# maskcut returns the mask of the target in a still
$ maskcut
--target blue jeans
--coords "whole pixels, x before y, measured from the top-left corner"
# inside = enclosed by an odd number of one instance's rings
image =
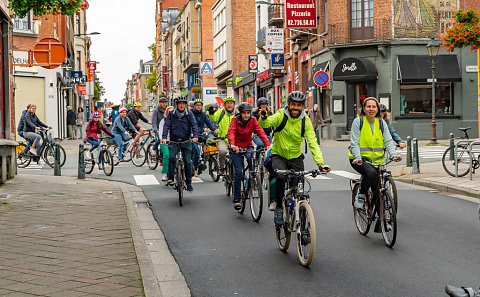
[[[261,149],[265,147],[265,145],[262,140],[259,136],[254,136],[252,140],[254,140],[253,141],[257,147],[257,150]],[[271,136],[267,136],[268,139],[271,144],[272,139]],[[260,153],[258,152],[257,151],[256,158],[258,159]]]
[[[185,171],[186,185],[190,185],[192,181],[192,143],[186,143],[178,146],[173,144],[168,145],[169,151],[168,177],[169,180],[174,181],[175,168],[176,164],[176,156],[180,148],[185,166]]]
[[[122,133],[118,134],[114,133],[114,141],[118,146],[118,153],[117,151],[118,158],[119,160],[123,159],[123,153],[125,142],[129,141],[132,138],[124,133]]]
[[[240,153],[236,153],[231,150],[230,153],[231,158],[233,166],[234,166],[234,202],[236,202],[240,201],[241,197],[242,178],[243,174],[244,164],[244,155]],[[251,162],[251,160],[253,152],[253,147],[248,147],[248,150],[245,156],[247,160],[247,164]]]
[[[90,139],[87,139],[87,142],[92,145],[91,149],[88,151],[92,152],[97,148],[99,147],[100,143],[99,141]],[[99,158],[98,162],[101,163],[101,158],[102,158],[101,154],[99,154]]]

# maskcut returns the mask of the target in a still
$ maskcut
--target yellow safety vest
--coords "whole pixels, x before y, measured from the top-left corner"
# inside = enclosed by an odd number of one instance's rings
[[[379,120],[378,118],[375,118],[374,127],[374,131],[373,136],[370,124],[367,120],[363,125],[361,129],[359,147],[362,158],[367,160],[372,163],[376,164],[380,164],[384,162],[385,154],[385,150],[382,130],[380,129]],[[349,150],[349,159],[354,159],[353,154]]]

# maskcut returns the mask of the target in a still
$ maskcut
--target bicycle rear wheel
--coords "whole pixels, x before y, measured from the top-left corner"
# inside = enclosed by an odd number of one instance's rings
[[[458,177],[462,177],[468,174],[470,169],[470,163],[469,154],[465,152],[458,152],[456,157],[458,165]],[[450,175],[454,177],[455,177],[455,159],[451,160],[450,159],[450,152],[452,148],[450,146],[444,153],[442,157],[442,164],[445,171]]]
[[[368,216],[368,199],[365,200],[364,207],[361,209],[356,209],[354,205],[355,199],[360,189],[360,183],[356,183],[353,188],[352,193],[352,204],[354,215],[355,224],[359,233],[363,235],[367,235],[370,229],[371,224],[371,220]]]
[[[290,215],[288,211],[288,205],[287,201],[284,200],[285,204],[284,209],[284,224],[280,226],[279,225],[275,225],[276,233],[276,237],[277,245],[281,251],[286,252],[290,246],[291,234],[290,230],[288,229],[288,225],[290,222]]]
[[[59,144],[51,144],[47,146],[46,145],[43,155],[44,161],[52,168],[54,167],[55,161],[55,154],[56,146],[58,146],[60,151],[60,166],[61,168],[64,164],[66,160],[66,154],[64,148]]]
[[[380,219],[382,234],[386,245],[391,248],[393,247],[396,241],[397,231],[397,225],[395,207],[393,199],[389,191],[385,191],[382,196],[380,203]]]
[[[140,145],[138,145],[134,148],[132,148],[130,155],[132,163],[137,167],[140,167],[144,165],[146,161],[147,157],[146,156],[146,152],[144,147]]]
[[[111,144],[107,146],[107,150],[111,153],[113,160],[114,167],[115,165],[116,167],[119,163],[118,155],[117,153],[118,145],[114,144]]]
[[[123,158],[125,162],[128,162],[132,160],[131,156],[133,149],[133,147],[135,144],[133,140],[130,140],[126,145],[126,149],[124,146]]]
[[[399,211],[398,210],[398,194],[397,190],[396,185],[392,176],[387,176],[385,180],[385,187],[391,194],[393,198],[395,208],[395,212]]]
[[[85,172],[86,174],[90,174],[94,169],[95,166],[93,158],[93,153],[88,150],[90,149],[86,148],[84,150],[84,154]]]
[[[258,175],[254,177],[250,180],[251,184],[249,191],[250,208],[251,212],[252,218],[255,222],[259,222],[261,218],[263,209],[263,191],[261,179],[259,173]]]
[[[23,168],[27,167],[30,163],[31,162],[31,158],[27,156],[26,155],[24,152],[27,148],[27,145],[24,143],[19,143],[19,144],[16,149],[17,157],[17,165],[19,168]]]
[[[108,150],[103,150],[102,152],[101,150],[102,160],[102,166],[103,170],[106,175],[106,176],[110,176],[113,174],[114,168],[114,162],[113,158],[111,154]]]
[[[315,254],[316,242],[316,232],[315,221],[313,211],[311,207],[308,203],[305,202],[300,204],[299,209],[299,233],[296,233],[297,252],[300,262],[302,266],[309,266],[313,260]]]
[[[177,193],[178,191],[179,202],[180,206],[183,206],[183,193],[184,187],[183,183],[184,181],[184,177],[183,168],[180,167],[182,166],[177,165],[175,174]]]
[[[150,143],[147,148],[147,164],[149,168],[149,169],[154,170],[157,168],[159,162],[158,157],[158,149],[156,150],[153,149],[154,143]]]
[[[218,161],[215,156],[210,156],[208,159],[209,174],[214,182],[218,182],[220,178],[219,173],[218,175],[219,167]]]
[[[230,161],[227,161],[225,164],[226,169],[225,170],[224,183],[226,190],[226,194],[227,196],[231,196],[233,191],[233,183],[232,185],[233,177],[233,172],[232,167]]]

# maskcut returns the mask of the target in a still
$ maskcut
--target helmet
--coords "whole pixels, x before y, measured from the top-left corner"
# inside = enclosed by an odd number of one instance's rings
[[[180,103],[181,102],[187,103],[187,101],[188,101],[186,97],[182,96],[180,96],[176,98],[176,104]]]
[[[140,107],[143,105],[139,102],[135,102],[133,105],[133,107]]]
[[[242,103],[238,106],[238,110],[240,113],[244,111],[252,111],[252,107],[249,103],[245,102],[243,103]]]
[[[194,102],[194,105],[198,103],[201,103],[203,106],[203,100],[201,99],[196,99],[192,102]]]
[[[168,102],[168,98],[166,97],[160,97],[158,101],[161,102]]]
[[[289,92],[288,98],[288,102],[293,101],[303,103],[305,103],[306,98],[304,94],[302,92],[298,91],[294,91],[290,93]]]
[[[120,113],[124,111],[127,112],[127,108],[124,107],[120,109],[119,112]]]
[[[188,104],[188,106],[193,107],[194,105],[194,101],[189,101]]]
[[[387,111],[387,107],[383,104],[379,104],[379,107],[380,111],[385,112],[383,111]]]
[[[262,104],[268,104],[268,99],[264,97],[260,97],[262,98],[259,98],[257,102],[257,106],[261,105]]]
[[[101,117],[100,113],[96,112],[95,111],[92,115],[92,118],[100,118]]]
[[[228,98],[227,96],[224,100],[224,103],[229,102],[234,102],[235,104],[236,101],[234,97],[230,96]]]

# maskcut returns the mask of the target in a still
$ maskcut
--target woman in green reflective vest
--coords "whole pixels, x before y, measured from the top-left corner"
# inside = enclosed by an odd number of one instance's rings
[[[374,164],[380,164],[384,162],[385,156],[385,150],[388,151],[389,156],[395,156],[396,162],[401,161],[401,156],[396,154],[395,147],[393,140],[386,123],[380,116],[379,101],[373,97],[369,97],[364,100],[360,117],[358,117],[353,121],[351,129],[351,144],[349,153],[349,157],[351,165],[356,171],[362,175],[362,181],[359,193],[355,200],[354,206],[357,208],[363,208],[368,189],[372,187],[378,187],[378,182],[379,174],[376,167],[362,161],[366,160]],[[376,189],[372,188],[372,192],[376,194]]]

